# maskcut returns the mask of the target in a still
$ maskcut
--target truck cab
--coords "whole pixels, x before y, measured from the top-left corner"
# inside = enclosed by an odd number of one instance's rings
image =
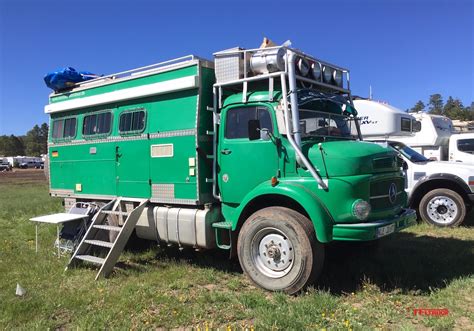
[[[454,134],[450,136],[449,143],[449,152],[448,150],[449,157],[449,161],[456,162],[460,162],[474,164],[474,133],[463,133],[459,134]]]

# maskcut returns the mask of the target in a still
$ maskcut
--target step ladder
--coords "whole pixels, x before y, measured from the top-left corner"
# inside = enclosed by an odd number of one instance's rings
[[[130,212],[122,211],[122,203],[127,201],[121,200],[121,198],[117,198],[104,205],[94,216],[88,229],[71,258],[66,269],[70,267],[75,266],[78,262],[83,261],[99,265],[100,267],[95,279],[102,277],[107,277],[113,269],[119,258],[130,236],[133,231],[142,212],[149,200],[132,200],[139,205]],[[106,235],[110,232],[117,232],[114,242],[99,240],[95,237],[101,232],[105,232]],[[126,218],[122,226],[108,225],[106,222],[109,215],[114,215],[121,219]],[[93,255],[92,251],[94,247],[100,247],[108,251],[105,258]]]
[[[214,227],[215,233],[216,243],[219,248],[221,249],[230,250],[232,247],[232,224],[233,223],[224,221],[225,222],[217,222],[212,224],[213,229]],[[224,238],[224,233],[227,234],[227,238]]]

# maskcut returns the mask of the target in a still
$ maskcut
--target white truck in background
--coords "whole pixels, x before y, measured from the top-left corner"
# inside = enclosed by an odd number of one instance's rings
[[[431,141],[438,142],[448,139],[445,128],[450,126],[444,120],[437,116],[431,121],[425,121],[432,124],[437,122],[438,125],[428,126],[423,130],[424,121],[420,121],[415,117],[390,105],[370,100],[359,99],[353,101],[357,110],[361,125],[361,132],[364,139],[388,145],[399,152],[401,157],[405,162],[406,183],[405,187],[408,194],[410,207],[416,209],[420,218],[426,222],[441,227],[452,226],[459,226],[464,220],[468,211],[474,203],[474,164],[444,161],[437,161],[428,158],[406,144],[411,141],[417,143],[416,139],[417,135],[419,142],[427,142],[428,138],[420,137],[420,133],[430,134],[437,131],[437,135],[431,135]],[[466,138],[471,140],[464,147],[461,142],[461,148],[470,148],[474,138]],[[467,137],[468,133],[455,136]]]
[[[454,129],[451,119],[444,116],[428,114],[424,112],[414,113],[407,113],[386,103],[366,99],[358,98],[354,102],[356,109],[363,108],[363,115],[359,115],[362,119],[361,124],[366,127],[367,139],[380,138],[381,133],[386,132],[381,136],[385,137],[389,136],[390,139],[402,142],[429,159],[439,161],[450,161],[470,163],[474,163],[474,133],[465,133],[457,134]],[[380,130],[380,125],[384,126],[385,131]]]

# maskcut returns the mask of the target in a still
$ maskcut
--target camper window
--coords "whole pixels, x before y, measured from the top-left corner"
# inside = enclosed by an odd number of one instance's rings
[[[110,133],[111,129],[111,120],[112,116],[110,112],[104,112],[90,115],[84,117],[83,130],[83,136],[100,135],[106,135]]]
[[[119,131],[121,134],[125,134],[142,132],[145,127],[145,110],[140,110],[138,111],[129,111],[125,112],[120,115],[119,126]]]
[[[401,131],[410,132],[411,132],[411,122],[412,122],[410,118],[401,117]]]
[[[53,125],[52,136],[53,139],[59,139],[74,138],[76,135],[76,118],[68,118],[64,119],[58,119],[53,121]]]

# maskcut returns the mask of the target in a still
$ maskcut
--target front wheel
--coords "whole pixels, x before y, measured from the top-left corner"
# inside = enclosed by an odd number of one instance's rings
[[[421,200],[419,206],[419,213],[422,219],[426,222],[439,227],[455,227],[460,225],[463,221],[466,215],[466,206],[464,200],[457,192],[447,189],[436,189],[427,193]]]
[[[316,280],[321,272],[324,261],[324,246],[317,240],[315,231],[312,223],[309,219],[297,212],[287,208],[279,207],[270,207],[258,211],[251,215],[244,223],[239,234],[237,246],[238,255],[241,266],[246,275],[258,286],[271,291],[281,291],[291,294],[298,292]]]

